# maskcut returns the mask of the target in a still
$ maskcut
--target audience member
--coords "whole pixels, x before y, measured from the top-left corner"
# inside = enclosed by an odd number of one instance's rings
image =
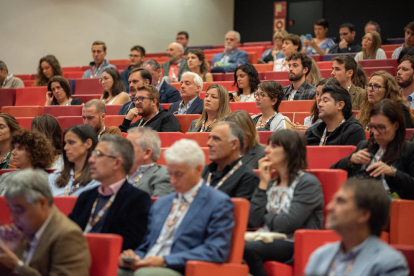
[[[218,84],[213,84],[207,89],[204,101],[204,108],[202,112],[202,116],[198,119],[192,121],[188,132],[210,132],[215,125],[222,120],[231,113],[229,101],[229,93],[226,88]]]
[[[122,135],[120,129],[116,126],[105,126],[106,111],[106,107],[104,103],[98,99],[94,99],[89,101],[83,106],[82,113],[83,123],[89,125],[93,127],[99,139],[102,134],[111,134]]]
[[[11,115],[7,113],[0,113],[0,169],[8,169],[14,167],[10,162],[10,160],[12,164],[11,155],[11,150],[12,146],[11,142],[11,138],[20,128],[19,124],[15,118]]]
[[[83,77],[84,78],[100,78],[103,71],[107,68],[112,67],[116,68],[115,66],[109,63],[110,62],[105,59],[107,53],[106,52],[106,45],[104,42],[100,41],[95,41],[92,45],[92,52],[93,60],[95,60],[88,65],[92,68],[84,72]]]
[[[412,47],[407,47],[403,49],[399,55],[398,59],[397,60],[398,64],[400,64],[403,57],[408,56],[414,56],[414,46]]]
[[[323,217],[324,199],[320,182],[313,174],[303,171],[307,169],[306,148],[306,142],[303,136],[291,130],[284,130],[274,133],[270,136],[268,145],[265,150],[266,156],[259,161],[260,183],[254,192],[251,202],[248,223],[249,227],[262,227],[254,233],[259,239],[245,242],[244,259],[248,263],[250,273],[256,276],[267,276],[263,265],[264,261],[275,261],[292,264],[293,260],[294,242],[294,232],[299,229],[323,229],[324,215]],[[270,242],[264,242],[265,236],[271,236],[274,232],[286,235],[285,239],[274,239]],[[271,179],[272,169],[278,174],[277,179]]]
[[[395,49],[392,55],[392,59],[398,59],[398,58],[400,54],[403,49],[409,47],[413,47],[414,45],[414,21],[412,22],[411,22],[404,28],[405,32],[405,42],[402,46]]]
[[[304,48],[302,51],[308,55],[320,55],[322,56],[328,53],[330,48],[336,43],[331,39],[326,37],[326,33],[328,32],[329,24],[325,19],[320,19],[315,22],[314,26],[314,30],[315,38],[312,38],[312,40],[305,39],[304,44]]]
[[[275,81],[264,81],[258,85],[257,93],[255,93],[256,107],[263,113],[250,117],[253,119],[255,127],[257,131],[276,131],[282,129],[291,128],[292,124],[288,118],[282,115],[279,111],[279,107],[282,101],[284,96],[284,92],[283,88],[281,84]]]
[[[286,60],[292,53],[301,52],[302,48],[302,43],[299,36],[292,34],[287,34],[283,39],[283,44],[282,49],[285,56],[286,57],[275,59],[274,64],[273,71],[289,71],[289,68],[287,60]]]
[[[172,193],[173,189],[171,185],[167,168],[164,166],[155,164],[159,158],[161,151],[161,141],[156,131],[153,130],[147,127],[135,127],[128,130],[128,134],[126,138],[131,142],[134,148],[135,158],[134,163],[128,175],[128,180],[133,186],[146,192],[152,197],[160,197]]]
[[[14,225],[0,226],[0,275],[89,275],[91,259],[86,239],[78,226],[71,221],[54,206],[53,197],[47,184],[47,177],[42,170],[20,170],[9,180],[9,188],[5,195],[11,214],[11,219]]]
[[[95,130],[90,125],[75,125],[65,130],[63,137],[63,159],[64,165],[62,170],[57,170],[49,175],[49,185],[53,196],[78,196],[83,192],[94,188],[100,185],[101,183],[92,179],[88,159],[90,157],[98,142]]]
[[[76,203],[69,217],[71,219],[80,226],[84,233],[108,233],[117,234],[123,237],[123,243],[122,250],[134,248],[138,247],[142,242],[144,235],[147,230],[148,216],[149,210],[151,206],[151,199],[148,193],[135,188],[126,180],[126,176],[129,172],[134,162],[134,150],[132,144],[126,139],[120,136],[106,134],[101,137],[99,142],[89,158],[90,173],[92,178],[101,182],[100,186],[83,192],[78,198]]]
[[[187,66],[187,62],[183,57],[184,48],[180,43],[172,42],[168,47],[167,52],[167,56],[169,59],[169,61],[162,64],[162,68],[165,76],[170,78],[171,82],[176,82],[181,80],[181,77],[184,72],[189,71],[188,64]]]
[[[288,32],[284,30],[278,30],[274,33],[273,38],[273,43],[274,47],[263,52],[261,59],[264,62],[269,64],[273,64],[275,60],[281,58],[285,58],[285,56],[282,49],[283,43],[283,39],[287,34],[288,36]]]
[[[312,67],[309,73],[306,77],[306,81],[311,85],[316,87],[323,78],[322,77],[318,66],[316,62],[312,57],[311,59],[312,63]]]
[[[176,43],[178,43],[182,45],[184,49],[183,51],[183,55],[188,55],[190,49],[187,46],[189,42],[189,36],[188,32],[184,31],[179,31],[181,32],[177,33],[176,39]]]
[[[130,72],[134,69],[140,68],[144,59],[146,54],[145,50],[142,46],[136,45],[131,48],[129,56],[130,64],[130,66],[121,73],[121,78],[124,85],[126,89],[126,92],[129,93],[129,78]]]
[[[130,250],[125,251],[120,254],[118,276],[147,275],[161,275],[180,276],[184,275],[187,261],[194,260],[216,263],[222,263],[226,262],[231,246],[232,229],[234,225],[233,210],[233,204],[228,196],[206,185],[201,177],[205,160],[204,153],[194,140],[181,139],[165,151],[164,155],[170,175],[171,183],[176,193],[162,197],[155,202],[150,211],[149,218],[150,223],[143,244],[134,251]],[[131,262],[126,262],[125,258],[135,260]]]
[[[265,156],[264,146],[259,144],[259,137],[255,125],[248,112],[244,110],[237,110],[227,116],[223,121],[233,122],[240,126],[243,130],[245,135],[244,140],[244,146],[240,153],[241,153],[242,157],[241,161],[244,165],[253,169],[258,169],[258,160]]]
[[[365,97],[364,101],[361,105],[361,110],[357,117],[364,128],[368,127],[370,114],[372,107],[379,102],[384,99],[390,99],[398,103],[401,107],[404,113],[405,119],[405,124],[407,128],[412,128],[414,121],[414,116],[409,104],[407,102],[405,98],[398,89],[397,83],[394,77],[387,72],[383,71],[377,71],[371,75],[370,81],[367,85],[367,97]]]
[[[237,66],[243,64],[248,63],[249,59],[247,52],[238,49],[240,42],[241,38],[239,33],[233,30],[227,32],[225,36],[225,41],[224,45],[225,49],[223,53],[215,54],[212,60],[212,66],[211,73],[225,73],[234,72]]]
[[[0,89],[3,88],[19,88],[24,87],[24,83],[23,82],[20,78],[13,76],[13,74],[9,74],[8,68],[5,62],[4,62],[0,60]]]
[[[373,21],[369,21],[365,26],[364,31],[365,29],[365,34],[369,33],[371,31],[375,31],[380,34],[381,34],[381,30],[379,24]]]
[[[236,85],[238,90],[236,93],[233,93],[234,102],[255,102],[254,93],[256,92],[258,84],[260,84],[260,80],[256,68],[252,64],[246,63],[245,64],[239,65],[236,69],[234,73],[234,81],[233,86]]]
[[[319,118],[323,121],[307,129],[305,133],[308,145],[317,145],[321,146],[326,145],[356,145],[361,141],[366,140],[366,134],[360,123],[353,117],[351,98],[348,92],[342,87],[335,85],[328,84],[324,86],[318,108],[319,110]]]
[[[63,77],[63,75],[61,67],[59,62],[54,55],[48,55],[40,59],[35,80],[34,86],[47,86],[52,77],[57,76],[59,76]]]
[[[409,105],[410,109],[414,109],[414,105],[413,101],[414,97],[414,56],[407,56],[403,58],[402,58],[401,62],[397,68],[396,81],[399,86],[401,89],[402,94],[404,98],[406,98]]]
[[[205,56],[203,51],[200,49],[190,49],[188,52],[187,60],[187,64],[190,71],[197,74],[201,77],[203,82],[205,82],[209,83],[213,82],[213,77],[211,73],[209,73],[209,63],[205,60]]]
[[[378,32],[372,31],[365,34],[362,40],[362,51],[355,55],[355,61],[371,59],[387,59],[385,52],[381,48],[381,43],[382,43],[380,34]]]
[[[333,230],[340,236],[340,241],[325,245],[319,248],[311,255],[306,268],[306,275],[310,276],[315,275],[398,275],[405,276],[409,274],[409,270],[404,256],[399,252],[380,240],[381,231],[388,221],[390,210],[390,204],[386,194],[381,188],[376,181],[371,180],[353,179],[344,183],[341,188],[335,195],[331,202],[327,206],[328,214],[327,219],[326,228]]]
[[[244,148],[244,142],[245,135],[243,129],[235,123],[226,121],[217,124],[211,131],[207,145],[209,148],[209,160],[213,161],[205,167],[202,176],[208,186],[218,189],[232,197],[241,197],[250,200],[254,190],[257,186],[259,182],[259,178],[253,170],[242,163],[241,156],[241,152]]]
[[[181,92],[180,90],[182,100],[174,103],[170,106],[169,111],[174,114],[201,114],[203,110],[204,102],[199,96],[203,88],[203,81],[201,77],[197,74],[192,72],[185,72],[181,79]]]
[[[362,49],[360,44],[355,41],[355,36],[356,34],[354,25],[350,23],[345,23],[341,25],[340,26],[339,32],[340,38],[340,42],[334,45],[330,48],[329,53],[353,53],[360,52]]]
[[[57,105],[61,106],[82,105],[82,100],[78,98],[72,98],[71,89],[68,80],[61,76],[53,76],[47,85],[48,91],[46,94],[46,99],[45,106]]]
[[[152,77],[152,85],[156,87],[159,92],[160,96],[160,103],[173,103],[179,101],[181,98],[179,91],[175,88],[167,83],[163,78],[163,71],[157,61],[151,59],[143,62],[142,68],[147,69],[150,73]]]
[[[52,166],[48,169],[57,170],[62,170],[64,166],[63,155],[62,157],[63,147],[63,132],[61,127],[57,119],[53,116],[49,114],[43,114],[36,117],[32,119],[31,126],[31,131],[37,131],[43,134],[51,143],[53,147],[53,151],[54,155],[53,162]]]
[[[342,87],[348,91],[351,97],[352,105],[352,110],[361,110],[361,105],[366,97],[367,93],[365,89],[358,87],[353,84],[352,80],[354,76],[358,70],[357,63],[352,56],[348,55],[341,55],[333,58],[332,71],[332,78],[334,78],[339,82]]]
[[[297,52],[291,54],[287,59],[288,64],[289,68],[289,73],[288,77],[292,84],[284,88],[284,92],[285,94],[283,100],[291,101],[296,100],[310,100],[314,98],[316,93],[316,87],[309,84],[306,80],[307,75],[309,74],[312,68],[312,62],[310,57],[303,53]]]
[[[368,79],[364,69],[363,70],[363,66],[358,62],[357,63],[357,67],[356,72],[354,72],[352,79],[352,83],[357,87],[361,88],[365,90]]]
[[[178,121],[173,114],[165,110],[159,111],[159,104],[160,94],[154,86],[150,85],[145,85],[138,88],[135,98],[131,99],[135,102],[135,108],[129,110],[123,122],[119,127],[122,132],[126,132],[129,128],[137,126],[146,126],[151,128],[156,131],[161,132],[180,132],[180,125]],[[131,121],[137,116],[141,116],[143,117],[134,123]]]
[[[124,85],[118,70],[114,67],[110,67],[103,70],[101,77],[99,81],[101,84],[103,89],[103,93],[100,99],[104,102],[105,105],[122,105],[129,102],[129,98],[128,93],[125,92],[126,89]]]

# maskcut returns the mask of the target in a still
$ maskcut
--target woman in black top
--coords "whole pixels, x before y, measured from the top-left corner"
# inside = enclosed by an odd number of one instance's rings
[[[71,89],[68,81],[64,77],[60,76],[55,76],[50,79],[48,86],[48,91],[46,95],[46,101],[45,106],[57,105],[64,106],[77,105],[81,105],[82,101],[78,98],[71,98]]]

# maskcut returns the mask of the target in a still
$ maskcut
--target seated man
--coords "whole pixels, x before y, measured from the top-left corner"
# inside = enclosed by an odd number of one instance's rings
[[[180,125],[178,121],[172,113],[170,113],[166,110],[159,111],[159,93],[155,87],[151,85],[145,85],[138,88],[135,98],[133,100],[135,103],[135,108],[130,109],[123,122],[119,127],[122,132],[126,132],[129,128],[137,126],[146,126],[151,128],[156,131],[161,132],[180,132]],[[143,117],[136,122],[131,124],[132,120],[139,115]]]
[[[397,68],[396,80],[401,89],[401,90],[403,97],[407,99],[407,101],[410,105],[411,109],[414,109],[414,57],[412,56],[407,56],[403,58],[402,58],[400,63],[398,67]]]
[[[217,263],[222,263],[226,262],[231,246],[232,229],[234,225],[233,212],[233,205],[230,198],[225,194],[207,186],[201,177],[205,160],[204,153],[195,141],[186,139],[181,139],[165,151],[164,155],[170,175],[171,184],[174,188],[175,193],[162,197],[155,202],[150,211],[149,217],[150,225],[143,244],[134,251],[130,250],[125,251],[120,255],[119,264],[123,268],[118,270],[118,276],[139,275],[163,275],[180,276],[184,275],[186,261],[195,260]],[[125,262],[125,258],[133,259],[133,262]]]
[[[364,32],[365,30],[365,34],[371,31],[375,31],[379,33],[380,34],[381,34],[381,30],[379,25],[378,23],[371,20],[365,25]]]
[[[204,100],[200,99],[199,96],[201,92],[203,87],[203,83],[202,79],[198,74],[191,72],[185,72],[182,77],[181,82],[181,92],[180,90],[182,100],[174,103],[170,106],[169,111],[174,114],[201,114],[203,110],[204,106]]]
[[[42,171],[38,170],[27,169],[16,172],[9,180],[9,187],[4,194],[11,213],[11,219],[14,225],[0,227],[0,275],[89,275],[91,260],[87,242],[80,228],[57,209],[53,203],[53,198],[48,183],[47,175]]]
[[[225,36],[225,52],[214,55],[212,62],[212,66],[211,73],[223,73],[234,72],[237,66],[249,62],[249,58],[247,52],[237,49],[240,44],[240,40],[241,38],[239,33],[233,30],[228,32]]]
[[[354,25],[350,23],[345,23],[341,25],[340,26],[339,32],[341,41],[330,48],[329,53],[356,53],[361,51],[362,49],[361,45],[355,41],[355,36],[356,34]]]
[[[180,43],[174,42],[168,46],[167,52],[167,56],[169,59],[169,61],[162,64],[162,68],[164,72],[164,76],[168,76],[171,81],[172,82],[176,82],[181,80],[181,77],[184,72],[189,71],[189,69],[187,64],[187,60],[183,58],[183,54],[184,50],[183,46]]]
[[[167,83],[163,78],[163,71],[157,61],[151,59],[143,62],[141,67],[148,70],[152,77],[152,85],[156,87],[159,92],[160,98],[160,103],[172,103],[180,101],[181,97],[179,91],[175,88]]]
[[[214,127],[210,133],[207,145],[209,148],[209,159],[213,162],[206,166],[203,172],[202,176],[208,186],[218,189],[232,197],[241,197],[250,200],[260,181],[256,173],[250,168],[242,164],[240,151],[244,148],[245,136],[243,129],[238,125],[232,122],[227,121],[220,122]]]
[[[408,47],[413,47],[414,45],[414,21],[412,22],[411,22],[404,28],[405,32],[405,43],[401,46],[395,49],[392,55],[392,59],[398,59],[400,54],[402,50]]]
[[[13,74],[9,74],[7,66],[4,62],[0,60],[0,88],[16,88],[25,87],[23,82],[20,78],[16,77],[13,76]]]
[[[352,105],[352,110],[360,110],[362,104],[366,97],[366,90],[363,89],[354,85],[352,82],[353,77],[357,74],[358,66],[357,68],[357,63],[353,57],[349,55],[341,55],[333,58],[332,73],[331,72],[332,77],[336,79],[344,89],[348,90],[351,97]]]
[[[379,239],[382,230],[388,220],[390,207],[390,201],[386,192],[378,181],[365,179],[350,179],[342,185],[341,189],[336,193],[333,199],[327,206],[328,214],[325,228],[333,230],[340,236],[341,241],[325,245],[317,249],[311,256],[306,268],[306,275],[386,275],[405,276],[409,275],[409,271],[406,260],[402,254]]]
[[[92,45],[92,52],[94,61],[90,63],[90,67],[92,68],[84,72],[83,77],[84,78],[99,78],[101,77],[101,73],[107,68],[111,67],[115,67],[116,66],[110,64],[105,58],[106,54],[106,45],[104,42],[100,41],[95,41]]]
[[[106,111],[106,107],[102,100],[94,99],[89,101],[84,105],[82,109],[82,113],[83,123],[92,126],[95,130],[97,134],[98,138],[104,134],[111,134],[122,135],[120,129],[116,126],[105,126]]]
[[[126,88],[126,92],[130,93],[129,92],[129,78],[130,72],[134,69],[140,68],[141,65],[145,56],[145,50],[142,46],[136,45],[131,48],[129,58],[130,62],[130,66],[121,73],[121,78]]]
[[[305,130],[305,137],[306,135],[308,145],[317,145],[321,146],[326,145],[357,145],[362,140],[366,140],[365,132],[358,120],[354,118],[352,110],[351,98],[348,92],[340,86],[326,84],[322,90],[321,99],[318,106],[319,110],[319,118],[323,121]]]
[[[134,164],[130,171],[128,179],[131,184],[137,188],[147,192],[152,197],[160,197],[172,193],[173,189],[170,183],[168,171],[165,166],[156,164],[159,158],[161,151],[161,141],[157,132],[148,127],[135,127],[128,130],[128,134],[126,138],[131,142],[134,148],[135,156]]]
[[[184,55],[188,55],[188,52],[189,48],[187,47],[189,42],[189,36],[188,32],[184,31],[179,31],[181,32],[177,33],[176,40],[176,42],[182,45],[184,49],[183,54]]]
[[[316,92],[316,87],[311,85],[306,81],[306,77],[310,72],[312,68],[312,59],[302,52],[296,52],[289,55],[286,60],[287,60],[289,68],[289,73],[288,77],[292,84],[283,88],[285,94],[283,100],[293,101],[294,100],[309,100],[314,99]]]
[[[134,150],[132,144],[126,139],[120,136],[114,135],[103,135],[89,159],[91,177],[96,180],[102,183],[99,187],[94,188],[84,192],[79,196],[69,218],[78,224],[85,233],[109,233],[121,235],[123,238],[123,250],[133,248],[135,248],[140,245],[147,230],[148,216],[149,210],[151,206],[151,199],[148,193],[135,188],[126,180],[126,176],[129,172],[134,162]]]

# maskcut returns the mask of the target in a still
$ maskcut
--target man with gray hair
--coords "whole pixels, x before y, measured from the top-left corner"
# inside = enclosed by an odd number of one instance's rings
[[[181,92],[180,90],[182,100],[174,103],[170,106],[169,111],[175,114],[201,114],[203,110],[204,106],[204,100],[200,99],[199,96],[203,88],[203,81],[201,77],[197,74],[192,72],[185,72],[181,79]]]
[[[88,161],[90,166],[91,177],[96,180],[102,183],[99,187],[83,192],[78,198],[72,212],[69,217],[80,226],[85,233],[111,233],[123,236],[123,250],[138,247],[141,243],[144,235],[147,229],[148,217],[148,213],[151,206],[151,199],[148,193],[135,188],[126,180],[126,176],[129,172],[134,162],[134,150],[132,144],[126,139],[120,136],[106,134],[101,136],[100,140]]]
[[[96,130],[97,135],[99,139],[101,135],[108,134],[122,135],[120,129],[116,126],[105,126],[106,111],[106,107],[102,100],[94,99],[89,101],[84,105],[82,109],[82,113],[83,123],[91,126]]]
[[[17,172],[10,178],[9,185],[5,195],[11,214],[11,219],[14,225],[0,227],[0,275],[89,275],[91,260],[87,242],[80,228],[57,209],[53,203],[53,198],[48,183],[47,176],[40,170],[25,169]]]
[[[237,49],[240,44],[240,34],[234,30],[230,30],[225,36],[225,52],[214,55],[212,62],[212,66],[211,73],[225,73],[234,72],[237,66],[249,62],[249,58],[247,52]]]
[[[211,130],[207,144],[209,148],[209,159],[213,162],[206,166],[203,172],[202,176],[206,184],[222,191],[232,197],[241,197],[250,200],[254,191],[259,184],[260,180],[256,173],[249,167],[242,164],[240,152],[244,145],[245,141],[245,135],[243,129],[238,125],[232,122],[225,121],[219,123]]]
[[[9,74],[7,66],[4,62],[0,60],[0,88],[16,88],[25,87],[23,82],[20,78],[16,77],[13,76],[13,74]]]
[[[159,158],[161,151],[161,141],[157,132],[148,127],[135,127],[128,130],[128,134],[126,139],[130,141],[134,147],[135,157],[134,165],[131,168],[128,179],[131,184],[137,188],[149,193],[153,197],[160,197],[171,193],[174,191],[170,183],[168,171],[166,167],[161,165],[156,164]]]
[[[168,46],[167,50],[167,54],[166,54],[169,59],[169,61],[162,64],[162,68],[164,72],[164,76],[168,76],[171,81],[172,82],[176,82],[181,80],[181,77],[184,72],[189,71],[188,65],[187,64],[187,60],[183,58],[184,48],[180,43],[174,42]]]
[[[230,198],[225,194],[207,186],[201,177],[205,160],[204,152],[195,141],[182,138],[165,151],[164,155],[170,175],[170,180],[175,192],[159,199],[152,206],[149,217],[150,225],[143,244],[135,250],[126,250],[120,255],[119,264],[121,268],[118,272],[118,276],[146,276],[150,275],[171,276],[183,276],[187,261],[194,260],[217,263],[222,263],[226,262],[230,249],[231,243],[232,229],[234,225],[233,210],[233,204]]]

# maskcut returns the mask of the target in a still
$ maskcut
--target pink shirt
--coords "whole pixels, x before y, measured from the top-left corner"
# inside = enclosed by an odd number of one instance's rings
[[[112,184],[104,191],[104,189],[102,185],[98,187],[98,192],[103,196],[109,196],[117,193],[123,184],[126,180],[126,178],[124,178],[120,180],[119,181]]]

